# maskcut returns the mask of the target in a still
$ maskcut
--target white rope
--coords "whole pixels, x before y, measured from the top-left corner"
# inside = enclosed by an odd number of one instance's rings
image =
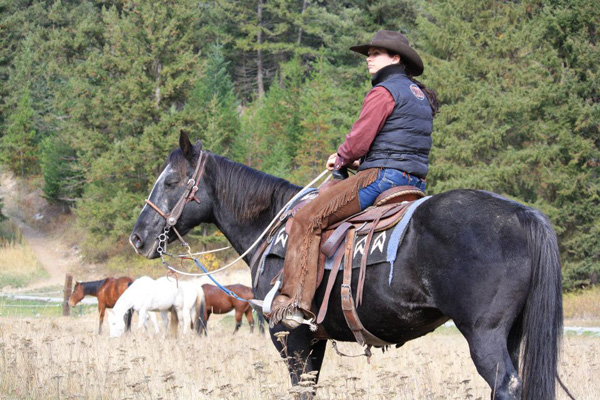
[[[186,276],[204,276],[209,275],[220,272],[230,267],[248,254],[260,241],[287,208],[294,201],[301,195],[302,195],[307,188],[312,187],[313,184],[317,182],[326,174],[330,172],[330,171],[326,169],[313,180],[309,183],[286,203],[283,208],[279,211],[271,222],[267,227],[249,248],[241,255],[233,261],[225,266],[210,272],[206,273],[187,273],[176,269],[169,265],[166,265],[166,267],[173,272]],[[187,256],[193,255],[191,253],[186,255]]]
[[[232,247],[230,246],[226,246],[228,247],[223,247],[218,249],[210,250],[199,252],[193,253],[191,254],[192,256],[213,253],[226,250]],[[189,254],[180,254],[177,256],[181,257],[185,257],[191,255]]]

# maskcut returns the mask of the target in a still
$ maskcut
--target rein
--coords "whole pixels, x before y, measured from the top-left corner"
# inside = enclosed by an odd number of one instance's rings
[[[170,213],[166,214],[155,204],[147,198],[145,202],[162,217],[166,220],[166,225],[163,230],[163,233],[158,236],[158,246],[157,251],[160,255],[163,266],[171,272],[178,274],[197,277],[202,276],[208,276],[224,293],[241,301],[248,302],[248,300],[242,299],[233,292],[222,285],[213,278],[212,274],[222,271],[230,267],[247,255],[261,240],[269,231],[273,225],[277,222],[281,215],[300,195],[304,194],[305,190],[321,179],[329,171],[325,170],[318,176],[292,197],[276,215],[272,221],[249,248],[236,259],[225,266],[210,272],[207,269],[194,255],[208,253],[227,249],[228,247],[210,251],[197,253],[192,254],[190,246],[183,238],[177,230],[175,226],[183,211],[185,205],[193,200],[200,203],[196,195],[198,188],[198,183],[203,174],[206,161],[203,151],[201,149],[193,176],[188,180],[186,188],[178,201]],[[204,273],[188,273],[177,269],[168,263],[165,259],[165,255],[182,260],[193,260],[197,267],[201,269]],[[168,234],[172,228],[182,245],[187,250],[187,254],[183,255],[172,254],[167,252]]]

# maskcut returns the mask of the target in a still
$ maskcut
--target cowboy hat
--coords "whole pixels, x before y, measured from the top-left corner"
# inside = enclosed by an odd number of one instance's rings
[[[406,67],[407,72],[413,76],[418,76],[422,74],[424,69],[423,63],[417,52],[409,45],[409,41],[405,36],[398,32],[386,30],[379,30],[374,36],[371,42],[368,44],[350,47],[351,50],[367,56],[369,48],[374,47],[382,48],[393,52],[400,55],[403,63]]]

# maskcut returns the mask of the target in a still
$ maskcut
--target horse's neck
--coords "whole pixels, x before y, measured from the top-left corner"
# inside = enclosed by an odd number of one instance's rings
[[[277,214],[285,205],[301,188],[298,187],[288,182],[282,180],[272,186],[271,202],[264,210],[254,217],[243,219],[237,218],[232,211],[221,206],[217,207],[214,217],[214,222],[217,227],[225,236],[239,254],[244,253],[256,240],[275,218]],[[254,180],[250,172],[247,179],[241,181],[248,187],[239,187],[235,189],[244,194],[244,201],[248,204],[259,204],[264,203],[264,199],[258,199],[262,196],[256,189],[262,182]],[[223,191],[213,187],[213,192],[218,196]],[[222,199],[216,198],[219,205],[224,203]],[[241,204],[236,207],[238,210],[245,208]],[[275,176],[271,178],[278,180]],[[220,173],[217,169],[216,174]]]
[[[138,294],[134,287],[133,290],[126,290],[118,299],[113,309],[113,313],[118,316],[122,316],[130,309],[135,307],[135,301]]]
[[[274,207],[272,212],[264,212],[255,218],[241,222],[232,217],[231,215],[225,212],[215,218],[215,224],[228,240],[239,255],[245,253],[256,240],[260,236],[276,217],[278,212],[286,203],[287,199],[284,201],[277,201],[281,203]],[[247,256],[247,259],[250,259],[260,244],[259,242]]]

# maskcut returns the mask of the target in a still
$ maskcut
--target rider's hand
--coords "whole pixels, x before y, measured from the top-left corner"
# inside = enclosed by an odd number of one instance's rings
[[[360,164],[360,160],[355,160],[352,164],[348,165],[348,168],[355,170],[359,168]]]
[[[329,156],[329,157],[326,164],[326,168],[330,171],[331,171],[335,168],[335,164],[337,159],[337,153],[334,153]]]

